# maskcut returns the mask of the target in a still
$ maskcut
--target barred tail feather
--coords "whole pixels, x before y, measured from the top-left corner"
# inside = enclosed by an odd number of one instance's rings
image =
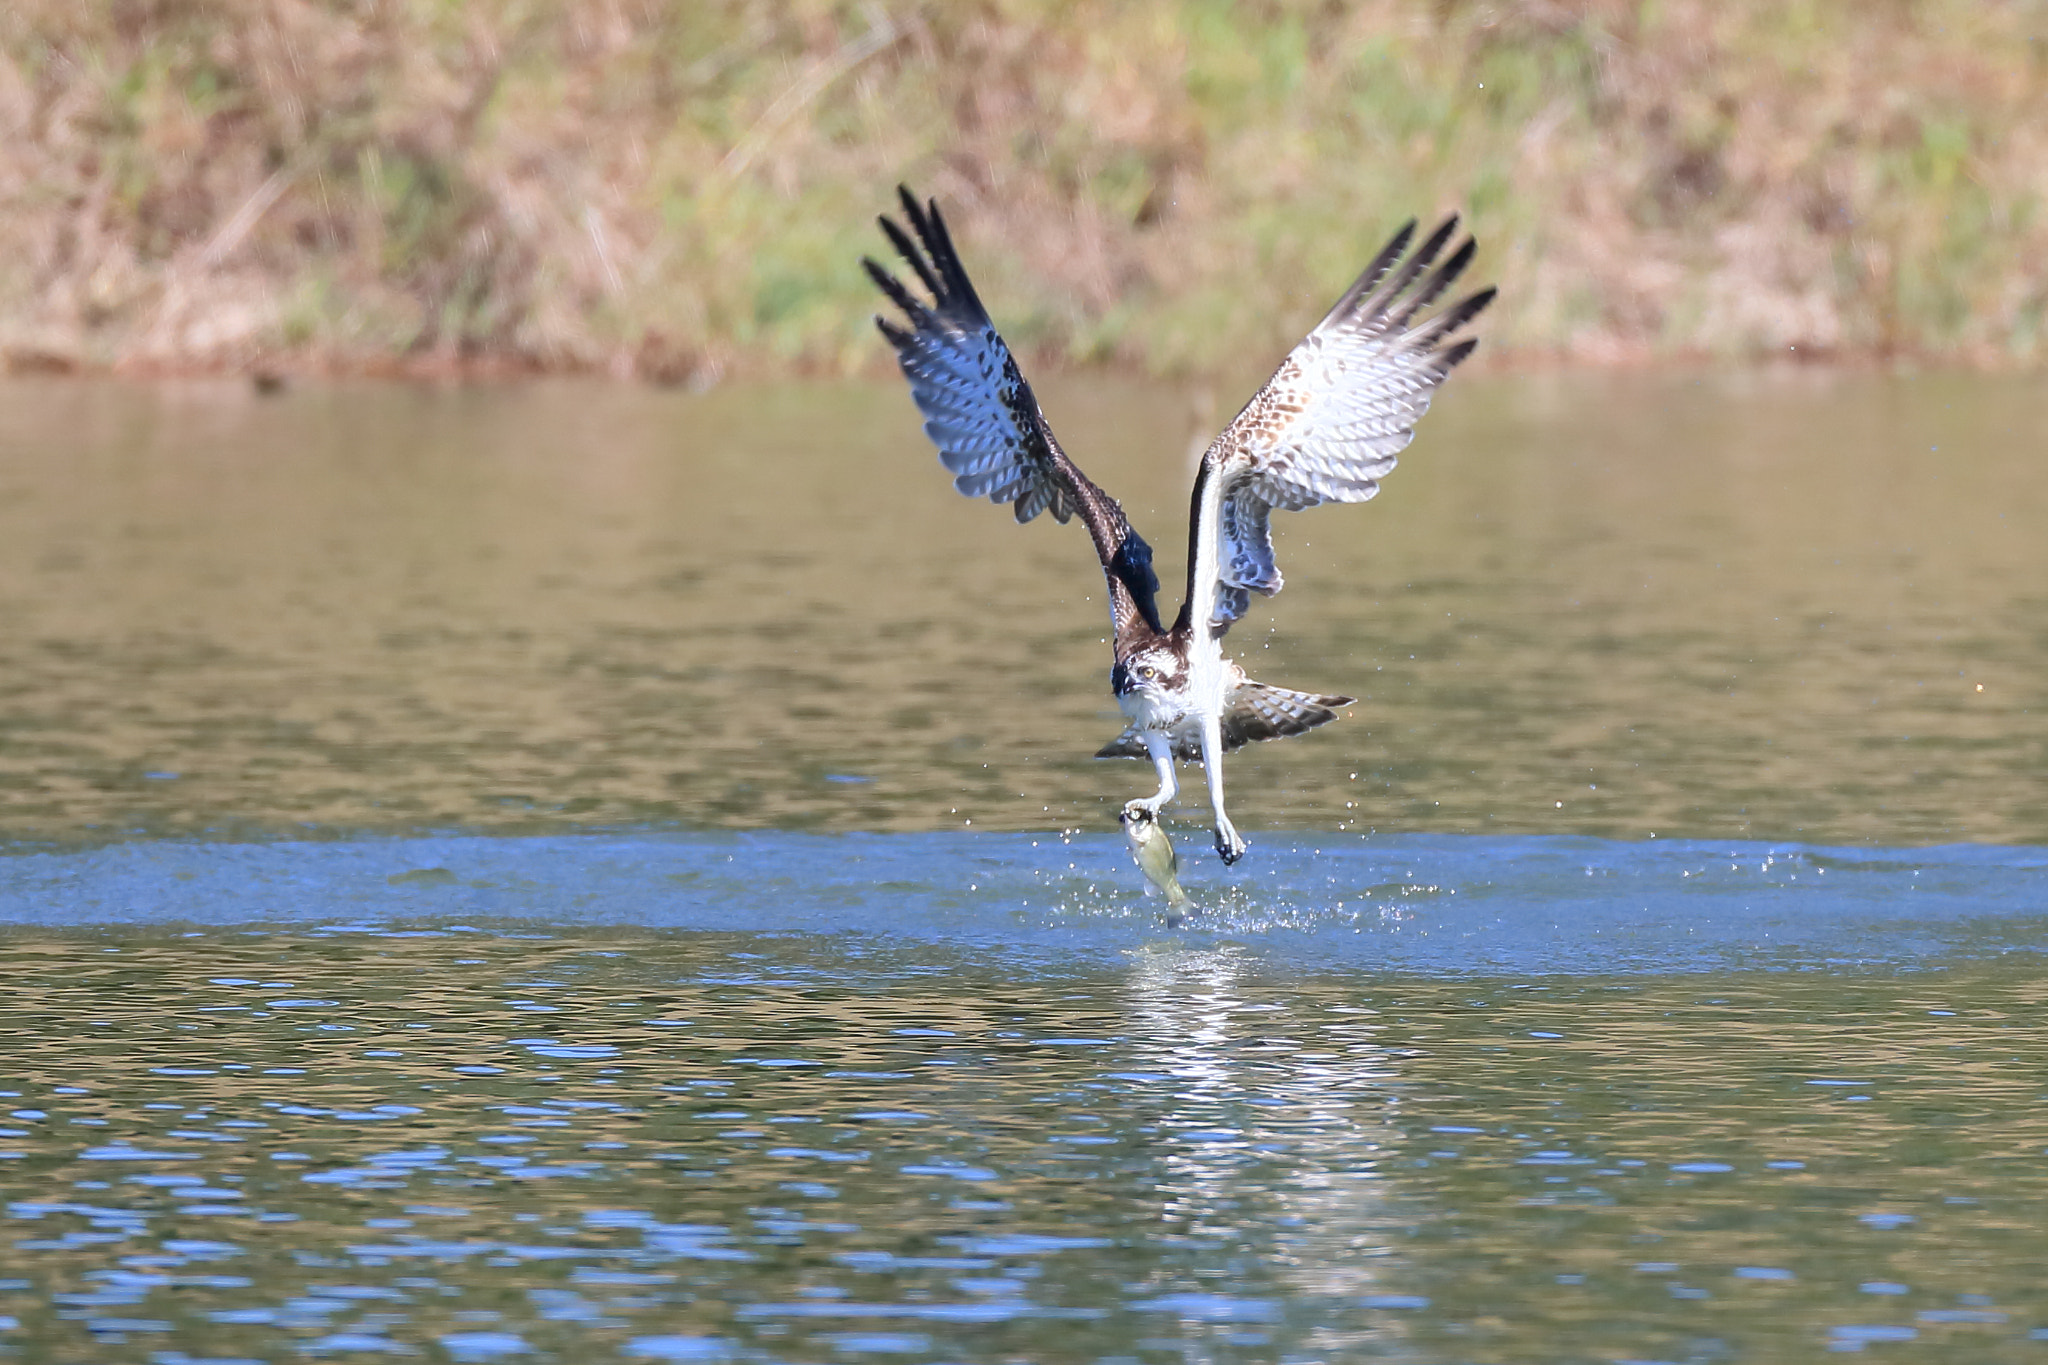
[[[1338,719],[1337,709],[1355,704],[1355,698],[1341,695],[1305,693],[1246,679],[1230,690],[1221,724],[1221,735],[1226,753],[1250,743],[1298,735]],[[1144,758],[1148,755],[1136,726],[1129,727],[1095,754],[1095,758]],[[1192,762],[1200,757],[1198,740],[1192,729],[1174,737],[1174,758]]]
[[[1355,698],[1341,695],[1304,693],[1247,679],[1230,691],[1222,721],[1222,738],[1226,753],[1251,742],[1294,736],[1338,719],[1337,709],[1354,704]]]

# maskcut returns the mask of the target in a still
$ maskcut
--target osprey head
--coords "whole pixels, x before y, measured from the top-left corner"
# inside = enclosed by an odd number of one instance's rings
[[[1115,663],[1111,677],[1113,691],[1120,699],[1135,694],[1149,694],[1160,698],[1185,690],[1187,683],[1187,661],[1180,653],[1165,643],[1140,648]]]

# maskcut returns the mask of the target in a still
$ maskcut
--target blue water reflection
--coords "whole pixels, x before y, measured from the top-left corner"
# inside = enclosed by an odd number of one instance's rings
[[[2048,1329],[2048,1301],[2028,1269],[2048,1248],[2032,1209],[2048,1194],[2037,946],[2028,854],[1935,850],[1895,854],[1888,890],[1839,854],[1792,850],[1550,848],[1480,851],[1445,880],[1446,848],[1365,849],[1327,874],[1306,857],[1250,884],[1242,913],[1277,886],[1304,912],[1306,879],[1424,868],[1461,894],[1339,950],[1322,931],[1162,933],[1124,906],[1018,929],[1016,904],[933,888],[831,934],[795,931],[822,906],[762,897],[752,932],[680,928],[689,899],[634,891],[689,849],[597,838],[532,848],[450,840],[433,852],[491,875],[581,883],[622,922],[571,927],[433,916],[427,886],[393,919],[332,913],[419,849],[343,846],[324,901],[268,900],[313,922],[190,928],[176,906],[267,895],[260,848],[158,848],[191,875],[140,924],[10,932],[0,964],[0,1039],[17,1062],[0,1098],[0,1346],[31,1342],[50,1359],[167,1362],[411,1356],[432,1360],[884,1360],[1785,1359],[1858,1349],[1991,1359]],[[1558,935],[1494,929],[1510,898],[1471,874],[1532,867],[1524,914],[1628,923],[1627,907],[1539,895],[1549,866],[1680,883],[1611,948],[1607,971],[1556,973]],[[1432,973],[1380,969],[1366,959],[1418,930],[1534,946],[1519,972],[1484,972],[1477,950]],[[33,867],[9,892],[17,924],[40,891],[119,904],[125,854],[115,849]],[[1785,906],[1736,914],[1740,888],[1821,881],[1817,924],[1748,970],[1730,962]],[[1864,966],[1808,972],[1853,930]],[[1707,948],[1666,910],[1703,904]],[[1901,925],[1900,901],[1938,911]]]
[[[2038,949],[2048,938],[2048,848],[1967,845],[1903,849],[1833,848],[1787,843],[1429,835],[1268,836],[1255,862],[1228,873],[1194,849],[1185,881],[1198,908],[1182,932],[1169,934],[1116,838],[957,833],[897,835],[627,834],[521,838],[469,836],[305,843],[136,843],[78,852],[15,852],[0,883],[0,924],[295,925],[319,935],[507,936],[519,925],[662,929],[817,935],[844,951],[962,950],[1034,973],[1113,964],[1152,946],[1234,952],[1301,966],[1440,973],[1679,972],[1762,966],[1920,963],[1949,954]],[[316,1027],[350,1032],[351,989],[314,993],[300,982],[214,975],[222,996],[202,1009],[332,1017]],[[499,995],[505,1010],[532,1017],[520,1046],[542,1057],[602,1057],[615,1043],[563,1031],[546,975],[520,974]],[[772,955],[734,958],[704,982],[754,983]],[[454,955],[449,970],[482,968],[487,959]],[[642,1026],[689,1028],[688,1018],[660,1018]]]

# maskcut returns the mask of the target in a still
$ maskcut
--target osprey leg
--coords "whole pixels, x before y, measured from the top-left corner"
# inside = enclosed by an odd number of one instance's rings
[[[1176,797],[1178,789],[1172,754],[1171,741],[1163,734],[1147,731],[1140,736],[1159,776],[1160,788],[1151,798],[1134,799],[1126,804],[1125,811],[1143,810],[1155,815]]]
[[[1232,865],[1243,856],[1247,847],[1245,840],[1238,834],[1225,812],[1222,762],[1224,750],[1221,739],[1219,718],[1213,713],[1204,717],[1200,736],[1201,754],[1215,822],[1215,846],[1225,865]]]

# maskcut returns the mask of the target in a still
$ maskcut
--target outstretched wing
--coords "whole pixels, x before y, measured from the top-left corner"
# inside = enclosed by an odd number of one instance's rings
[[[1495,290],[1487,288],[1433,314],[1424,314],[1465,270],[1476,249],[1470,237],[1443,258],[1458,223],[1452,216],[1410,254],[1415,223],[1404,226],[1209,448],[1198,478],[1191,523],[1187,612],[1219,634],[1246,611],[1251,591],[1271,596],[1283,586],[1269,533],[1272,510],[1299,510],[1325,502],[1362,502],[1375,495],[1441,383],[1478,343],[1455,335],[1493,300]]]
[[[1139,621],[1160,632],[1150,546],[1129,525],[1119,504],[1086,478],[1058,446],[1031,390],[973,288],[934,200],[921,206],[905,187],[898,192],[910,233],[886,216],[878,220],[884,233],[932,297],[928,304],[871,258],[861,262],[874,282],[904,314],[908,327],[877,317],[877,325],[893,346],[925,422],[924,428],[961,493],[1011,505],[1019,524],[1048,511],[1063,524],[1078,510],[1090,532],[1109,582],[1113,623],[1120,641]]]

